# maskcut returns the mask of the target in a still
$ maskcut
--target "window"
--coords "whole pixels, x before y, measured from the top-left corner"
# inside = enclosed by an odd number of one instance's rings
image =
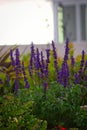
[[[87,40],[87,5],[81,5],[80,8],[80,13],[81,15],[80,16],[81,20],[80,18],[81,24],[81,40],[84,40],[82,41]]]
[[[58,29],[59,41],[61,44],[64,40],[64,29],[63,16],[63,9],[60,5],[58,8]]]
[[[87,1],[84,2],[80,1],[76,2],[78,1],[74,1],[70,2],[68,1],[66,2],[58,3],[58,11],[57,9],[58,13],[57,11],[58,15],[58,36],[55,37],[58,37],[58,41],[59,43],[63,43],[66,38],[68,37],[70,40],[71,41],[79,42],[82,41],[87,41]]]
[[[71,41],[75,41],[76,39],[76,13],[75,6],[71,5],[67,6],[64,6],[60,7],[59,5],[58,10],[58,30],[59,38],[59,42],[63,42],[65,38],[66,40],[66,36],[67,38],[68,36]]]

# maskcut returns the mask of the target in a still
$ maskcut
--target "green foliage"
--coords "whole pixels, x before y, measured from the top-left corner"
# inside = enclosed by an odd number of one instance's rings
[[[71,56],[73,56],[74,52],[72,44],[70,44],[69,47],[70,51],[69,54],[69,58],[67,62],[68,63],[69,71],[68,85],[65,87],[57,82],[58,76],[55,70],[54,59],[53,51],[51,49],[50,54],[50,61],[46,67],[48,67],[48,74],[47,78],[45,74],[45,76],[41,77],[40,73],[41,71],[39,67],[39,69],[35,68],[35,62],[33,63],[32,76],[33,77],[30,76],[28,71],[30,56],[30,54],[25,55],[22,57],[20,57],[20,67],[23,60],[25,68],[25,70],[26,74],[23,75],[22,69],[18,69],[21,70],[18,76],[19,88],[17,94],[14,90],[14,86],[15,86],[14,82],[16,74],[13,66],[11,66],[10,62],[6,62],[10,60],[8,60],[9,52],[7,52],[3,55],[1,55],[0,60],[0,71],[1,69],[0,78],[2,79],[3,83],[4,84],[0,83],[0,130],[31,130],[45,130],[50,129],[55,130],[56,126],[60,125],[65,127],[67,128],[71,128],[78,127],[82,129],[87,126],[86,121],[87,123],[87,111],[81,108],[80,106],[82,106],[87,105],[87,81],[84,79],[87,78],[87,67],[85,72],[80,74],[80,83],[78,84],[75,83],[75,79],[74,74],[77,73],[79,74],[79,71],[81,63],[82,55],[76,57],[75,59],[75,63],[74,67],[72,67],[71,62]],[[60,71],[64,59],[58,57],[58,71]],[[28,81],[30,85],[30,86],[29,90],[24,88],[25,84],[24,80],[24,76],[27,77],[27,81]],[[7,84],[6,78],[6,74],[10,76],[10,84]],[[84,64],[86,63],[87,59],[87,55],[85,55],[84,60]],[[46,88],[44,88],[44,82],[47,82],[48,84]],[[46,59],[44,59],[44,65],[46,65]],[[83,70],[85,66],[83,66],[82,69]],[[4,72],[3,70],[4,66],[5,68]],[[44,92],[44,89],[46,89],[46,92]],[[14,47],[13,50],[15,49]]]
[[[41,120],[35,117],[32,113],[32,109],[33,101],[31,100],[30,93],[28,90],[24,89],[21,90],[20,89],[16,96],[12,95],[14,94],[3,95],[3,97],[0,97],[0,129],[2,130],[6,129],[7,130],[11,130],[9,129],[14,130],[14,129],[17,130],[19,129],[24,130],[36,130],[40,129],[42,130],[46,130],[46,125],[47,125],[46,121]]]
[[[65,126],[67,128],[79,127],[82,123],[84,128],[86,125],[87,120],[86,117],[87,111],[84,112],[86,113],[82,113],[80,106],[82,104],[81,91],[81,86],[79,85],[74,86],[71,88],[65,88],[61,85],[57,84],[58,83],[53,82],[49,87],[45,95],[43,92],[43,88],[37,88],[34,90],[34,94],[33,99],[34,97],[33,111],[34,115],[38,116],[36,117],[42,120],[46,120],[48,124],[48,128],[50,127],[54,127],[58,125],[59,124]],[[83,123],[83,119],[84,121],[85,119],[85,123]],[[80,120],[80,124],[79,125],[79,120]],[[81,121],[80,119],[81,118]]]
[[[80,109],[76,114],[76,118],[74,120],[78,127],[79,128],[82,130],[83,128],[87,127],[87,110]]]

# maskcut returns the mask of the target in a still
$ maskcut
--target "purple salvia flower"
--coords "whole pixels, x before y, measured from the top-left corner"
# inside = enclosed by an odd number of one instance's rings
[[[44,69],[44,56],[42,50],[41,53],[41,63],[43,66]]]
[[[40,56],[39,49],[37,47],[36,54],[36,59],[35,60],[36,64],[36,68],[37,70],[40,69],[41,65],[40,64]]]
[[[28,81],[26,81],[25,85],[25,89],[26,87],[27,89],[30,88],[30,85]]]
[[[62,73],[60,69],[58,72],[58,81],[61,85],[62,81],[62,77],[61,73]]]
[[[33,43],[32,42],[31,47],[30,59],[29,64],[29,68],[28,68],[30,76],[32,77],[32,71],[34,63],[35,56],[35,52]]]
[[[18,81],[19,77],[18,79],[19,72],[18,67],[16,64],[15,66],[14,70],[15,68],[15,76],[16,74],[15,82],[15,91],[18,91],[19,85]]]
[[[32,69],[30,65],[28,69],[30,77],[32,77]]]
[[[20,57],[20,53],[18,47],[15,52],[16,57],[15,62],[15,69],[16,73],[20,74],[21,72],[21,66]]]
[[[57,56],[56,49],[54,41],[52,41],[52,47],[53,51],[54,59],[57,59]]]
[[[74,75],[75,80],[75,84],[79,84],[80,83],[79,79],[79,75],[80,74],[76,73]]]
[[[52,46],[54,59],[54,66],[56,71],[57,77],[58,79],[58,61],[57,56],[56,49],[54,41],[52,41]]]
[[[13,51],[11,50],[10,49],[10,54],[12,66],[13,66],[16,74],[15,85],[15,88],[18,88],[16,86],[18,86],[17,84],[18,76],[18,72],[19,74],[18,69],[18,68],[14,59],[13,55]],[[9,84],[9,77],[7,75],[7,79],[6,79]],[[16,56],[16,58],[17,58],[17,57]]]
[[[54,66],[57,73],[58,75],[58,64],[57,60],[54,60]]]
[[[34,60],[35,54],[34,46],[32,42],[31,46],[31,50],[30,57],[30,66],[32,70]]]
[[[16,65],[20,68],[20,61],[19,57],[20,57],[19,49],[17,47],[15,52],[16,58],[16,62],[15,60]]]
[[[40,61],[40,65],[41,65],[40,69],[41,73],[41,76],[43,79],[45,67],[44,56],[42,51],[41,50],[41,54],[40,57],[41,55]]]
[[[67,63],[66,62],[65,67],[64,80],[64,86],[65,88],[68,84],[69,74],[69,68]]]
[[[50,49],[46,49],[46,55],[47,57],[46,62],[49,63],[50,61]]]
[[[15,61],[13,55],[13,50],[10,50],[10,57],[12,66],[15,66]]]
[[[58,76],[59,76],[58,82],[61,83],[65,88],[68,84],[69,74],[69,68],[67,62],[64,62],[63,60],[62,67]]]
[[[46,49],[46,56],[47,56],[45,68],[44,73],[47,78],[48,76],[48,72],[49,74],[48,70],[48,66],[50,61],[49,57],[50,59],[50,49]]]
[[[43,70],[45,66],[44,60],[44,56],[42,50],[41,53],[41,69]]]
[[[30,87],[26,74],[24,64],[24,62],[22,62],[22,69],[24,77],[25,84],[25,88],[29,88]]]
[[[68,45],[69,41],[67,38],[66,42],[65,51],[64,60],[62,64],[62,67],[58,76],[59,79],[58,80],[65,88],[68,84],[69,74],[69,69],[67,61],[68,59],[69,49]]]

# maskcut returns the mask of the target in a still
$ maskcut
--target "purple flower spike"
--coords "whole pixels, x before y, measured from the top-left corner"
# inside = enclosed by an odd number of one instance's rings
[[[54,41],[52,41],[52,46],[54,59],[54,65],[56,72],[57,78],[58,78],[58,61],[57,56],[56,49]],[[57,79],[57,80],[58,80],[58,79]]]
[[[57,56],[56,49],[54,41],[52,41],[52,47],[53,51],[54,59],[57,59]]]
[[[19,57],[20,57],[19,49],[17,48],[15,53],[16,57],[16,64],[20,69],[20,61]]]
[[[15,61],[13,56],[13,52],[14,51],[10,50],[10,57],[12,66],[15,66]]]
[[[40,76],[42,79],[44,75],[45,65],[44,56],[42,51],[41,50],[40,59],[40,65],[41,65],[40,69],[41,73],[40,72]]]
[[[40,56],[39,49],[37,47],[36,53],[36,57],[35,61],[36,61],[35,63],[35,67],[38,71],[39,70],[41,66],[40,63]]]
[[[41,52],[41,62],[44,67],[44,56],[42,50]]]
[[[66,42],[65,51],[64,59],[62,65],[62,67],[59,73],[58,74],[58,82],[61,83],[65,88],[67,86],[69,81],[68,82],[69,78],[69,69],[67,61],[68,59],[69,49],[68,45],[69,41],[67,38]]]
[[[59,80],[60,78],[60,82],[65,88],[68,84],[69,74],[69,68],[67,62],[64,62],[63,60],[62,67],[60,72],[60,76]]]
[[[25,88],[28,88],[26,89],[30,88],[30,86],[28,82],[26,82]]]
[[[48,64],[50,61],[50,49],[46,49],[47,60],[46,61]]]
[[[50,61],[49,57],[50,59],[50,49],[46,49],[46,56],[47,56],[46,60],[46,64],[44,70],[44,74],[47,78],[49,73],[48,66]]]
[[[25,88],[29,88],[30,87],[26,74],[24,64],[24,62],[22,62],[22,69],[24,77],[25,87]]]
[[[29,64],[29,68],[28,68],[30,76],[32,77],[32,71],[34,63],[35,56],[35,52],[33,43],[32,42],[31,47],[30,59]]]
[[[46,93],[48,85],[48,83],[46,81],[44,84],[44,93]]]
[[[79,74],[77,73],[74,74],[75,82],[77,84],[79,84],[80,83],[79,78]]]

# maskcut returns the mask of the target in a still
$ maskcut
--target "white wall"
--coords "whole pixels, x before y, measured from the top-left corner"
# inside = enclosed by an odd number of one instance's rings
[[[41,0],[0,0],[0,45],[6,44],[4,45],[19,44],[30,44],[31,42],[32,41],[37,44],[45,44],[52,41],[50,40],[53,40],[53,34],[54,36],[53,27],[53,16],[52,7],[52,3],[51,1]]]

